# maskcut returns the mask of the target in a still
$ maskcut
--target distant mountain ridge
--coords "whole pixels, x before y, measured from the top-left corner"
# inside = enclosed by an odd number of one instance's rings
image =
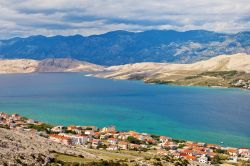
[[[245,53],[250,54],[250,32],[242,32],[234,34],[227,34],[201,30],[193,30],[184,32],[180,32],[172,30],[149,30],[151,31],[140,32],[114,31],[99,35],[94,35],[86,37],[80,35],[68,36],[60,36],[46,37],[41,35],[24,38],[15,37],[15,38],[0,41],[0,58],[5,59],[33,59],[40,60],[48,58],[71,58],[101,65],[106,65],[108,66],[142,62],[162,62],[185,63],[193,63],[201,60],[205,60],[218,55],[225,54]]]

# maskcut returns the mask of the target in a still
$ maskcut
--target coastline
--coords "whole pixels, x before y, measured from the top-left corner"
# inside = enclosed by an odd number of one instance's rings
[[[141,133],[134,131],[117,131],[115,126],[108,126],[99,128],[95,126],[78,126],[74,125],[66,126],[57,126],[51,125],[21,116],[17,114],[9,115],[5,113],[0,113],[0,127],[13,131],[24,131],[32,133],[36,133],[40,136],[46,138],[50,141],[55,144],[59,143],[71,147],[80,145],[86,148],[110,151],[121,151],[125,150],[132,151],[141,151],[145,152],[150,151],[155,153],[155,155],[162,156],[166,156],[176,158],[180,158],[189,161],[199,162],[203,163],[203,159],[205,159],[207,164],[215,164],[213,159],[218,155],[223,155],[228,157],[220,161],[221,162],[225,160],[229,161],[231,160],[235,163],[245,161],[250,161],[250,148],[243,148],[225,147],[220,145],[207,143],[175,139],[167,136],[157,135],[145,133]],[[234,158],[236,154],[237,158]]]

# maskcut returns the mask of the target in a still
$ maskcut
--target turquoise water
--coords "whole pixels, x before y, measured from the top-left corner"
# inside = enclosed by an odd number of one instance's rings
[[[188,87],[145,84],[139,81],[123,81],[86,77],[82,74],[78,73],[42,73],[38,74],[16,74],[0,75],[0,112],[15,113],[53,124],[61,124],[68,125],[72,124],[81,125],[96,125],[100,127],[113,124],[117,126],[119,130],[132,130],[170,136],[175,138],[207,142],[220,144],[223,141],[225,145],[240,147],[250,147],[250,91],[234,89],[196,87]]]

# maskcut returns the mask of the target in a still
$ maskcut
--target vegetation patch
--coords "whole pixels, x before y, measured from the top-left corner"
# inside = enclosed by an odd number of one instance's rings
[[[231,70],[233,71],[213,71],[209,72],[211,71],[207,72],[204,72],[199,75],[202,76],[206,76],[219,77],[226,78],[230,78],[237,75],[238,73],[239,75],[239,72],[235,70]]]

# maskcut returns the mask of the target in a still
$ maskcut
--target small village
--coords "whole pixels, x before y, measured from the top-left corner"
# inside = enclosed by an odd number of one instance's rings
[[[250,90],[250,80],[238,80],[237,82],[233,83],[234,88],[235,87],[239,87],[243,89]]]
[[[111,126],[100,128],[93,126],[53,126],[20,116],[21,115],[15,114],[9,115],[5,113],[0,113],[0,127],[12,130],[18,130],[32,133],[49,139],[50,141],[68,146],[80,146],[91,149],[100,149],[108,151],[122,151],[124,150],[145,152],[150,151],[154,152],[158,156],[167,156],[179,159],[184,159],[188,161],[193,161],[205,164],[209,164],[213,165],[222,161],[225,161],[231,163],[236,163],[240,161],[250,162],[250,148],[239,148],[223,147],[219,145],[206,143],[178,140],[164,136],[160,136],[144,133],[140,133],[133,131],[121,132],[123,131],[117,131],[115,126]]]

